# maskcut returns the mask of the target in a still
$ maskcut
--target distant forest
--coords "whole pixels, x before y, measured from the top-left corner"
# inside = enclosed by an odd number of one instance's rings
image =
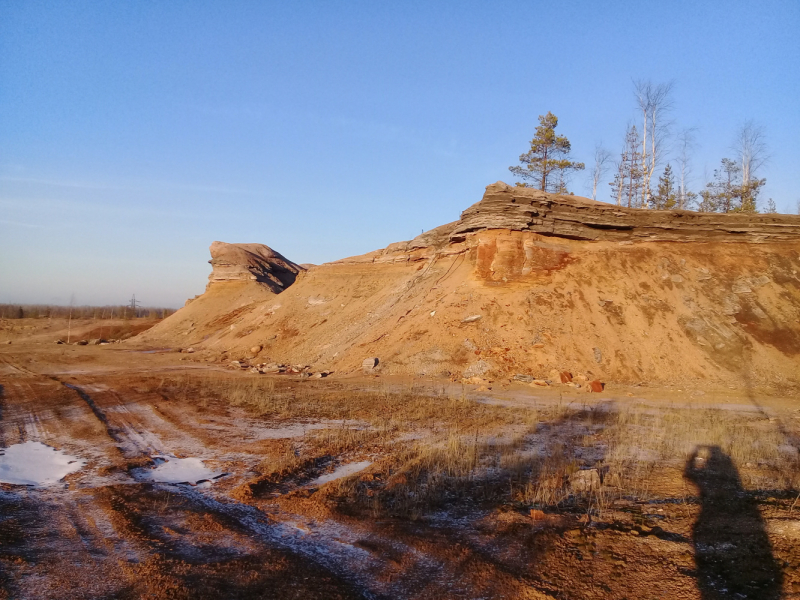
[[[133,307],[124,305],[106,306],[69,306],[26,304],[0,304],[0,319],[47,318],[99,319],[163,319],[174,313],[177,309],[152,307]]]

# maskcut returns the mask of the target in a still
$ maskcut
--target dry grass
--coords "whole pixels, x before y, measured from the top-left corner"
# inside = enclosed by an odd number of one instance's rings
[[[365,509],[377,514],[418,515],[426,511],[456,504],[510,504],[601,513],[616,498],[646,499],[664,490],[664,473],[669,470],[686,495],[688,487],[681,483],[684,466],[699,446],[716,446],[733,460],[747,490],[776,490],[795,495],[800,487],[800,460],[797,449],[798,433],[787,429],[788,425],[757,414],[715,409],[659,409],[637,404],[609,404],[579,409],[561,404],[537,411],[489,405],[438,390],[411,385],[402,388],[379,386],[372,389],[352,389],[333,382],[299,382],[266,377],[249,378],[221,375],[188,377],[158,382],[159,391],[186,402],[227,404],[244,407],[266,421],[337,420],[341,425],[309,433],[300,444],[293,445],[281,456],[268,458],[260,470],[271,481],[301,472],[323,456],[344,463],[360,455],[379,456],[368,475],[360,474],[331,482],[321,489],[320,499],[352,510]]]

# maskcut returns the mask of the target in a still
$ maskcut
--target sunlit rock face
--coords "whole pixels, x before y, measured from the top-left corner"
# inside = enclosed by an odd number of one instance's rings
[[[301,266],[294,263],[264,244],[238,244],[215,241],[210,245],[212,272],[209,277],[210,284],[231,281],[255,281],[266,284],[277,294],[293,283],[300,272],[306,270]]]

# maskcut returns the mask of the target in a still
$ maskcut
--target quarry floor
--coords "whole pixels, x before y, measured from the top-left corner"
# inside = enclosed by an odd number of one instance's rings
[[[362,376],[302,381],[295,376],[256,375],[170,352],[131,351],[125,344],[78,346],[19,340],[0,346],[0,448],[38,441],[86,463],[54,484],[37,486],[0,483],[0,598],[672,598],[677,599],[800,598],[800,400],[729,386],[609,386],[600,394],[495,382],[486,390],[445,381]],[[161,458],[201,460],[209,475],[182,483],[158,482],[153,476]]]

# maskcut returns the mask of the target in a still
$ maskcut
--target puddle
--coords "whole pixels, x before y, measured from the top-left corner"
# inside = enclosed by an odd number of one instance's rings
[[[19,485],[44,486],[56,484],[65,476],[79,470],[85,465],[86,461],[66,454],[42,443],[30,441],[20,444],[16,444],[4,449],[0,449],[0,482]]]
[[[336,427],[359,428],[366,425],[360,421],[324,420],[308,423],[299,423],[270,428],[259,427],[254,433],[254,438],[258,440],[271,439],[284,439],[302,437],[309,431],[325,429]]]
[[[179,458],[161,455],[152,457],[158,465],[151,469],[143,469],[140,473],[141,478],[163,483],[184,483],[195,484],[199,482],[209,482],[225,474],[212,471],[206,467],[201,459],[192,457],[188,458]]]
[[[331,481],[351,475],[361,471],[372,465],[372,461],[362,461],[358,462],[345,464],[340,466],[331,472],[323,475],[310,482],[311,486],[321,485]]]

